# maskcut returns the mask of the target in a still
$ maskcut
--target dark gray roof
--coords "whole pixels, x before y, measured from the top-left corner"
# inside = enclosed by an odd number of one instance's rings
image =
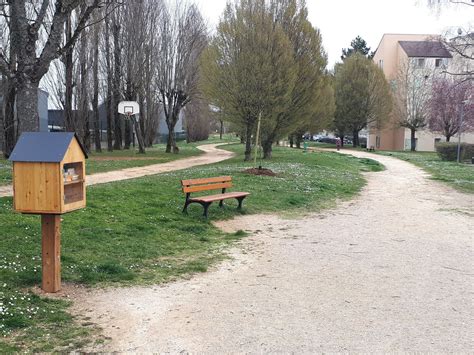
[[[75,136],[86,158],[88,157],[84,149],[74,132],[56,132],[52,133],[44,132],[25,132],[20,137],[9,158],[10,161],[29,162],[47,162],[58,163],[62,161],[69,146]]]
[[[441,42],[435,41],[399,41],[400,46],[403,48],[408,57],[425,57],[448,58],[452,58],[452,56],[448,50],[444,46]]]

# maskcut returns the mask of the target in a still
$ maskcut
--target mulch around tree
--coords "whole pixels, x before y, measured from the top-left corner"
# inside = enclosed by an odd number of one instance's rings
[[[256,175],[271,176],[275,176],[279,175],[271,170],[272,169],[263,168],[259,167],[261,168],[252,168],[244,170],[243,172],[249,174]]]

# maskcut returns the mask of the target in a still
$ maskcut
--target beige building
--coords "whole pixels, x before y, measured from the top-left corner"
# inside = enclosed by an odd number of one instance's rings
[[[373,60],[383,71],[394,92],[400,90],[397,86],[397,79],[404,75],[409,76],[409,80],[418,85],[418,90],[425,90],[416,94],[428,97],[431,86],[430,80],[438,75],[443,75],[447,68],[452,66],[452,54],[437,40],[435,35],[423,34],[384,34],[374,56]],[[399,114],[394,110],[389,121],[385,126],[380,128],[372,127],[369,130],[367,146],[382,150],[411,150],[411,131],[399,125]],[[434,151],[436,142],[445,140],[444,136],[440,133],[431,132],[427,128],[416,131],[416,151]],[[474,143],[474,133],[466,133],[461,137],[464,142]],[[416,105],[412,103],[408,105]]]

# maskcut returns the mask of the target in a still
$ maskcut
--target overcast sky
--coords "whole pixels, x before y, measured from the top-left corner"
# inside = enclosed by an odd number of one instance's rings
[[[342,48],[349,47],[352,39],[359,35],[367,41],[369,47],[375,50],[381,38],[384,33],[404,33],[439,34],[444,32],[450,28],[467,27],[474,22],[474,7],[462,5],[455,6],[445,9],[438,15],[426,6],[427,0],[307,0],[310,22],[321,30],[324,46],[329,58],[329,67],[333,66],[335,62],[340,60]],[[226,4],[226,0],[195,0],[210,25],[215,27]]]

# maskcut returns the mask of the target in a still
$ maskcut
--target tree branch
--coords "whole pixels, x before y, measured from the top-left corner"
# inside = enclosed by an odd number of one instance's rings
[[[39,29],[39,28],[43,22],[45,16],[50,2],[49,0],[44,0],[41,7],[36,19],[36,20],[34,23],[34,28]]]
[[[10,76],[11,74],[10,68],[10,64],[6,59],[3,54],[4,53],[0,53],[0,71],[3,75]]]

